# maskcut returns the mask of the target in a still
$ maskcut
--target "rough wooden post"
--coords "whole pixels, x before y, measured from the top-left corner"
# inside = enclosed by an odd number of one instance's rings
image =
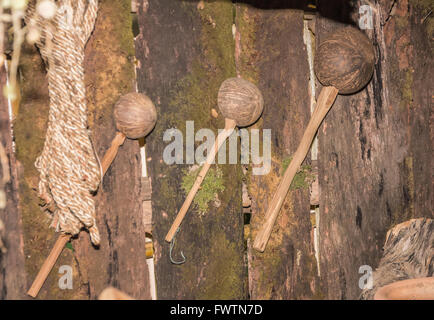
[[[196,131],[202,128],[210,128],[216,132],[224,127],[224,118],[220,115],[216,118],[212,116],[212,109],[217,110],[217,95],[220,84],[227,78],[235,76],[234,45],[232,30],[234,8],[231,1],[200,2],[190,1],[153,0],[141,2],[138,13],[139,17],[140,34],[136,40],[137,55],[139,60],[138,81],[139,90],[150,96],[155,103],[159,116],[158,124],[147,140],[147,154],[149,158],[149,172],[152,182],[153,237],[155,248],[155,264],[158,299],[246,299],[246,275],[244,266],[243,223],[241,200],[241,171],[239,165],[218,165],[223,178],[216,186],[215,200],[203,204],[206,209],[202,214],[192,205],[177,236],[173,254],[175,260],[180,260],[180,251],[184,252],[187,261],[182,265],[172,264],[169,259],[169,244],[163,240],[186,196],[181,187],[188,175],[187,170],[193,165],[167,164],[163,161],[163,151],[170,141],[163,141],[163,134],[170,128],[179,129],[183,135],[183,157],[185,162],[186,121],[194,121],[193,139]],[[217,166],[213,165],[211,170],[216,170]]]
[[[256,8],[237,3],[236,21],[237,25],[237,62],[240,75],[256,83],[263,93],[265,105],[263,116],[256,128],[271,129],[272,159],[272,170],[266,175],[253,175],[250,167],[248,171],[248,188],[252,203],[252,214],[249,240],[249,296],[254,299],[299,299],[320,297],[316,276],[317,272],[313,244],[313,227],[310,217],[309,189],[312,172],[309,155],[302,169],[297,175],[283,205],[273,230],[271,238],[264,253],[257,252],[250,247],[262,222],[264,215],[283,173],[282,167],[287,166],[299,143],[310,116],[309,77],[308,57],[303,38],[303,13],[298,6],[284,4],[271,1]]]
[[[433,90],[432,82],[422,80],[428,78],[431,55],[428,21],[421,22],[430,9],[421,1],[384,1],[373,8],[373,29],[365,31],[375,44],[377,60],[373,78],[369,86],[357,94],[349,96],[339,96],[332,110],[328,115],[319,133],[319,151],[318,160],[320,195],[320,251],[322,287],[326,297],[330,299],[357,299],[361,292],[359,285],[359,267],[367,265],[374,269],[381,257],[381,251],[387,230],[396,224],[414,217],[432,217],[431,205],[433,193],[431,157],[426,147],[433,144],[429,121],[431,94]],[[316,33],[318,42],[327,33],[339,27],[341,21],[358,23],[358,2],[353,9],[345,5],[347,1],[319,1],[319,9],[321,16],[317,18]]]

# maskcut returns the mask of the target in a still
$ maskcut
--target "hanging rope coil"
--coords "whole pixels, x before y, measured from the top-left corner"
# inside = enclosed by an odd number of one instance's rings
[[[74,235],[78,234],[83,227],[89,230],[92,243],[98,245],[100,241],[99,232],[95,222],[95,206],[92,194],[98,187],[102,176],[100,165],[90,139],[90,134],[88,130],[87,111],[84,80],[84,49],[90,35],[93,30],[97,14],[98,4],[97,0],[56,0],[58,9],[53,19],[47,20],[37,14],[34,2],[30,2],[26,15],[26,24],[36,24],[42,34],[37,44],[47,67],[50,103],[49,117],[45,141],[42,153],[36,160],[35,165],[40,174],[39,191],[40,198],[44,201],[52,216],[52,227],[63,233]]]

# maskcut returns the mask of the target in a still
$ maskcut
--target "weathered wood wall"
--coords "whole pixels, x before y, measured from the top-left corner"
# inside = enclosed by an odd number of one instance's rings
[[[140,158],[138,142],[127,140],[121,148],[117,157],[105,176],[96,198],[97,221],[101,234],[101,245],[99,249],[92,247],[87,233],[83,232],[72,243],[73,250],[65,248],[37,298],[43,299],[92,299],[98,296],[105,287],[111,285],[122,290],[136,298],[150,299],[148,274],[145,251],[145,238],[140,197]],[[89,126],[92,132],[92,140],[101,158],[115,134],[115,130],[112,115],[113,105],[121,95],[134,90],[134,46],[131,17],[131,0],[116,1],[99,1],[99,13],[94,32],[86,48],[85,76],[89,113]],[[19,182],[19,204],[23,219],[27,281],[29,286],[38,271],[57,237],[53,230],[48,228],[48,219],[38,206],[39,202],[37,195],[38,174],[34,166],[35,159],[41,152],[45,135],[49,102],[46,76],[43,63],[35,47],[26,46],[21,62],[22,78],[22,102],[15,125],[15,131],[17,147],[17,158],[23,166],[23,172]],[[69,265],[73,267],[73,290],[60,290],[58,286],[59,275],[58,270],[60,265]]]
[[[396,224],[415,217],[432,217],[433,189],[431,156],[433,142],[431,116],[433,84],[431,80],[432,66],[432,22],[430,16],[423,20],[434,4],[422,1],[376,1],[374,7],[374,29],[365,31],[375,44],[377,60],[374,76],[368,87],[355,95],[339,96],[319,131],[319,170],[321,218],[320,223],[320,253],[322,286],[326,299],[356,299],[361,292],[359,285],[359,266],[366,265],[376,268],[382,253],[382,248],[387,230]],[[337,21],[352,20],[355,25],[358,20],[358,10],[351,12],[342,10],[344,1],[320,1],[319,6],[320,15],[317,20],[317,42],[340,25]]]
[[[140,34],[136,40],[136,48],[139,61],[138,80],[139,91],[148,94],[156,104],[159,118],[155,130],[147,140],[147,153],[150,158],[149,167],[152,183],[153,236],[155,249],[157,292],[159,299],[246,299],[246,272],[244,264],[243,225],[241,198],[241,170],[239,165],[218,165],[223,175],[222,191],[218,192],[218,203],[209,202],[206,213],[200,214],[194,205],[190,208],[177,236],[173,254],[175,260],[180,260],[180,251],[184,252],[187,262],[182,265],[173,265],[169,259],[169,244],[163,240],[186,196],[180,187],[186,173],[182,170],[191,167],[187,165],[167,165],[163,160],[163,150],[170,142],[163,142],[163,135],[166,129],[177,128],[186,136],[186,120],[194,121],[195,132],[202,128],[209,128],[215,131],[224,127],[223,117],[213,118],[211,112],[213,108],[217,110],[217,93],[220,85],[225,79],[236,75],[232,29],[234,10],[231,1],[213,1],[202,5],[195,1],[150,0],[141,2],[139,9]]]

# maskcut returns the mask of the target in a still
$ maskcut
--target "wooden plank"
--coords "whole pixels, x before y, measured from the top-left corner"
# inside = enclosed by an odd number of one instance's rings
[[[139,60],[138,81],[139,91],[148,94],[156,104],[159,117],[155,130],[147,139],[147,154],[151,159],[148,167],[152,182],[153,235],[155,250],[155,264],[158,299],[246,299],[246,276],[243,258],[243,223],[241,193],[241,171],[239,165],[219,165],[223,179],[220,186],[225,190],[217,192],[218,201],[205,203],[207,208],[202,215],[194,206],[190,208],[177,236],[173,254],[175,260],[181,260],[179,251],[183,251],[187,260],[183,265],[172,264],[169,259],[169,245],[164,238],[186,196],[181,186],[191,165],[167,165],[163,160],[163,150],[169,143],[162,140],[166,129],[177,128],[185,135],[186,120],[194,121],[195,131],[205,127],[215,131],[224,127],[223,116],[212,117],[211,109],[217,110],[217,93],[220,85],[226,78],[235,76],[234,41],[232,36],[233,8],[231,1],[201,2],[164,0],[152,0],[141,3],[138,13],[141,33],[136,40],[137,55]],[[214,164],[210,170],[217,170]]]
[[[318,157],[321,217],[320,222],[320,251],[322,286],[326,297],[330,299],[355,299],[360,295],[359,280],[359,266],[368,265],[374,269],[381,257],[381,251],[387,230],[396,224],[414,217],[432,217],[432,187],[430,157],[427,147],[433,144],[429,123],[432,83],[421,80],[428,78],[430,64],[426,60],[430,53],[426,25],[420,23],[423,10],[408,1],[393,2],[397,7],[389,21],[385,22],[393,1],[385,1],[374,7],[374,29],[366,31],[374,43],[378,59],[372,81],[367,88],[356,94],[348,96],[339,96],[319,132],[319,153]],[[326,34],[336,29],[347,16],[357,23],[358,4],[354,11],[342,11],[342,3],[319,2],[321,16],[317,20],[317,41],[321,41]]]
[[[282,8],[280,3],[273,2],[253,7],[238,3],[236,18],[239,55],[237,62],[241,76],[257,83],[264,96],[265,106],[262,118],[254,128],[271,129],[272,157],[272,169],[267,175],[253,175],[249,169],[248,187],[252,202],[251,232],[249,240],[249,291],[251,299],[297,299],[314,298],[320,296],[317,285],[316,264],[313,249],[313,226],[310,219],[309,186],[310,166],[310,156],[305,160],[306,170],[301,174],[297,174],[295,181],[296,188],[291,188],[275,224],[271,238],[264,253],[259,253],[252,249],[250,245],[263,221],[265,212],[283,174],[283,166],[288,164],[299,143],[310,116],[309,77],[309,68],[306,48],[303,39],[303,11],[296,9],[298,4],[287,4]]]
[[[22,217],[25,261],[25,268],[27,279],[27,288],[23,291],[25,293],[48,255],[57,238],[53,229],[49,229],[49,220],[47,216],[41,209],[37,192],[39,179],[39,174],[33,164],[42,151],[47,126],[49,105],[48,84],[44,64],[36,47],[25,44],[20,59],[20,71],[21,77],[20,86],[22,98],[18,114],[14,122],[14,132],[16,144],[16,156],[22,168],[19,172],[19,190],[18,195],[20,212]],[[38,296],[39,299],[68,299],[85,297],[85,291],[78,288],[73,292],[69,290],[60,290],[58,284],[59,277],[58,270],[61,265],[68,265],[77,271],[72,250],[63,250],[54,269],[50,274]]]

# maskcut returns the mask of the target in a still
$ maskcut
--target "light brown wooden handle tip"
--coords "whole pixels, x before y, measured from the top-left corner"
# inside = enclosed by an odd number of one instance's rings
[[[37,275],[32,285],[28,291],[27,294],[32,297],[35,298],[38,294],[41,288],[52,269],[61,253],[66,244],[70,239],[70,235],[61,234],[58,238],[49,255],[46,259],[43,265]]]
[[[428,277],[424,278],[420,278],[408,279],[395,282],[382,287],[378,289],[374,296],[374,300],[434,300],[434,277]]]
[[[207,173],[220,148],[225,141],[227,137],[231,135],[236,126],[236,122],[231,119],[225,119],[225,130],[221,131],[214,143],[212,150],[208,156],[194,183],[185,200],[174,221],[165,238],[165,241],[170,242],[172,241],[187,212]]]
[[[126,138],[126,137],[123,133],[119,132],[118,131],[112,141],[111,145],[104,155],[103,159],[102,159],[101,163],[103,174],[104,176],[117,154],[119,148],[124,142]]]
[[[254,241],[253,248],[260,252],[264,251],[268,242],[276,220],[294,177],[299,169],[307,154],[318,129],[335,100],[339,90],[334,87],[324,87],[319,95],[318,102],[296,151],[291,162],[286,170],[282,179],[269,205],[265,215],[265,221],[261,227]]]

